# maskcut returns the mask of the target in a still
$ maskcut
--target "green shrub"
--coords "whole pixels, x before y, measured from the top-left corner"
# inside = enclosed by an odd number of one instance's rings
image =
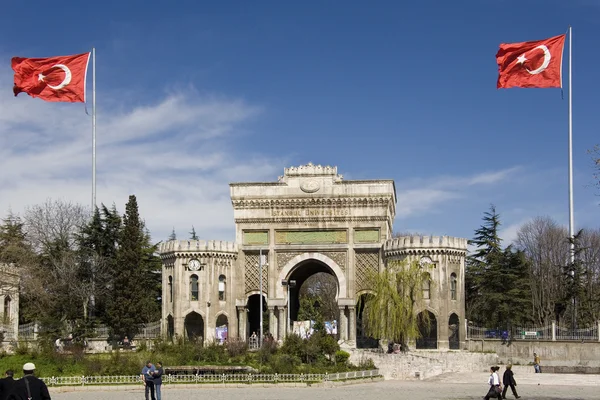
[[[293,334],[289,334],[291,335],[286,336],[284,341],[280,349],[282,353],[300,358],[304,356],[305,350],[305,345],[304,340],[297,335]]]
[[[335,360],[336,364],[345,364],[348,360],[350,356],[350,353],[347,352],[342,350],[339,350],[335,352]]]
[[[270,369],[275,373],[282,374],[290,374],[296,372],[297,367],[301,364],[300,358],[286,354],[277,354],[272,356],[269,365]]]
[[[248,349],[248,344],[244,341],[238,338],[234,338],[236,339],[227,340],[226,346],[226,350],[230,358],[236,358],[245,355]]]

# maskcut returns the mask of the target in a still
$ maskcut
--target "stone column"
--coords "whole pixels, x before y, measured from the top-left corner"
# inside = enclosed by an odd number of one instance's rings
[[[239,306],[237,307],[238,315],[238,338],[244,341],[248,340],[247,339],[246,330],[246,310],[245,306]]]
[[[552,323],[552,341],[556,341],[556,323],[554,320]]]
[[[356,312],[355,307],[348,307],[349,319],[349,334],[348,336],[350,341],[352,341],[356,342]]]
[[[279,328],[278,331],[278,339],[283,340],[285,339],[286,333],[286,311],[285,307],[278,307],[279,314],[278,321]]]
[[[275,315],[275,308],[274,306],[270,306],[268,307],[269,315],[269,332],[275,339],[277,335],[276,329],[277,330],[276,320]]]
[[[341,306],[339,307],[340,315],[340,320],[338,324],[339,331],[339,335],[341,340],[346,341],[348,340],[348,326],[347,319],[345,311],[346,306]]]

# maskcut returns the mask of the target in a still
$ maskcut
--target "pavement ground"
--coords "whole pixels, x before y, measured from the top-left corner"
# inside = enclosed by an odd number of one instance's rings
[[[228,387],[184,386],[163,385],[163,400],[223,400],[227,399],[244,400],[289,400],[293,399],[320,400],[385,400],[389,399],[432,400],[458,399],[465,400],[481,400],[487,392],[487,383],[488,373],[448,373],[425,380],[417,381],[384,381],[350,384],[339,386],[318,385],[309,387],[271,387],[254,386]],[[523,400],[533,399],[538,400],[600,400],[600,375],[550,374],[526,374],[522,376],[516,376],[518,393]],[[101,390],[91,387],[74,389],[60,388],[51,388],[52,400],[105,400],[144,399],[143,387],[135,388],[129,387],[112,387]],[[507,395],[508,400],[514,398],[509,388]],[[62,390],[76,390],[68,392]]]

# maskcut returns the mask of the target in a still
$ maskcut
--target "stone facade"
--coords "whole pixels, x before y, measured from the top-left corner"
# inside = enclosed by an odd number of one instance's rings
[[[14,339],[18,333],[19,313],[19,286],[20,280],[18,271],[14,266],[5,264],[0,264],[0,308],[0,330],[3,332],[5,340]]]
[[[396,207],[396,190],[393,180],[344,180],[335,167],[309,165],[287,168],[277,182],[231,183],[230,187],[236,230],[236,243],[209,241],[173,241],[162,243],[159,250],[163,261],[163,331],[171,335],[197,336],[206,339],[214,338],[218,326],[227,325],[229,337],[247,338],[258,326],[260,294],[262,289],[264,315],[268,316],[268,331],[276,338],[283,338],[289,331],[297,309],[297,290],[308,277],[317,272],[325,272],[335,276],[338,286],[337,302],[339,307],[338,332],[340,340],[354,348],[357,337],[357,303],[361,295],[369,293],[370,289],[365,278],[369,272],[381,270],[390,259],[418,259],[431,275],[431,285],[427,289],[429,299],[419,306],[422,311],[428,310],[435,318],[435,348],[448,348],[452,329],[457,347],[465,338],[463,330],[465,313],[464,288],[464,260],[467,244],[465,239],[449,237],[391,237]]]

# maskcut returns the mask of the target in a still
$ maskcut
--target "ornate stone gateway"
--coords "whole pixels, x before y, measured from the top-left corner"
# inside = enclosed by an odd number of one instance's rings
[[[383,269],[388,259],[420,259],[432,279],[420,310],[436,316],[435,338],[428,337],[428,347],[448,348],[450,341],[464,343],[464,289],[464,258],[466,251],[466,240],[452,237],[406,237],[392,238],[392,226],[395,215],[396,193],[393,180],[346,181],[337,172],[337,167],[309,165],[287,168],[277,182],[255,183],[231,183],[230,189],[236,227],[236,242],[172,241],[161,244],[160,250],[163,262],[163,331],[190,337],[186,332],[193,332],[196,338],[213,339],[217,333],[222,338],[223,327],[217,321],[228,321],[226,328],[228,337],[248,338],[260,328],[260,295],[263,299],[266,331],[279,340],[289,333],[298,309],[298,290],[311,275],[322,271],[331,275],[337,280],[338,334],[340,340],[350,346],[356,346],[357,332],[363,332],[357,321],[361,317],[357,303],[360,296],[370,293],[366,277],[369,272]],[[450,333],[449,320],[455,330]],[[259,288],[262,275],[262,294]]]

